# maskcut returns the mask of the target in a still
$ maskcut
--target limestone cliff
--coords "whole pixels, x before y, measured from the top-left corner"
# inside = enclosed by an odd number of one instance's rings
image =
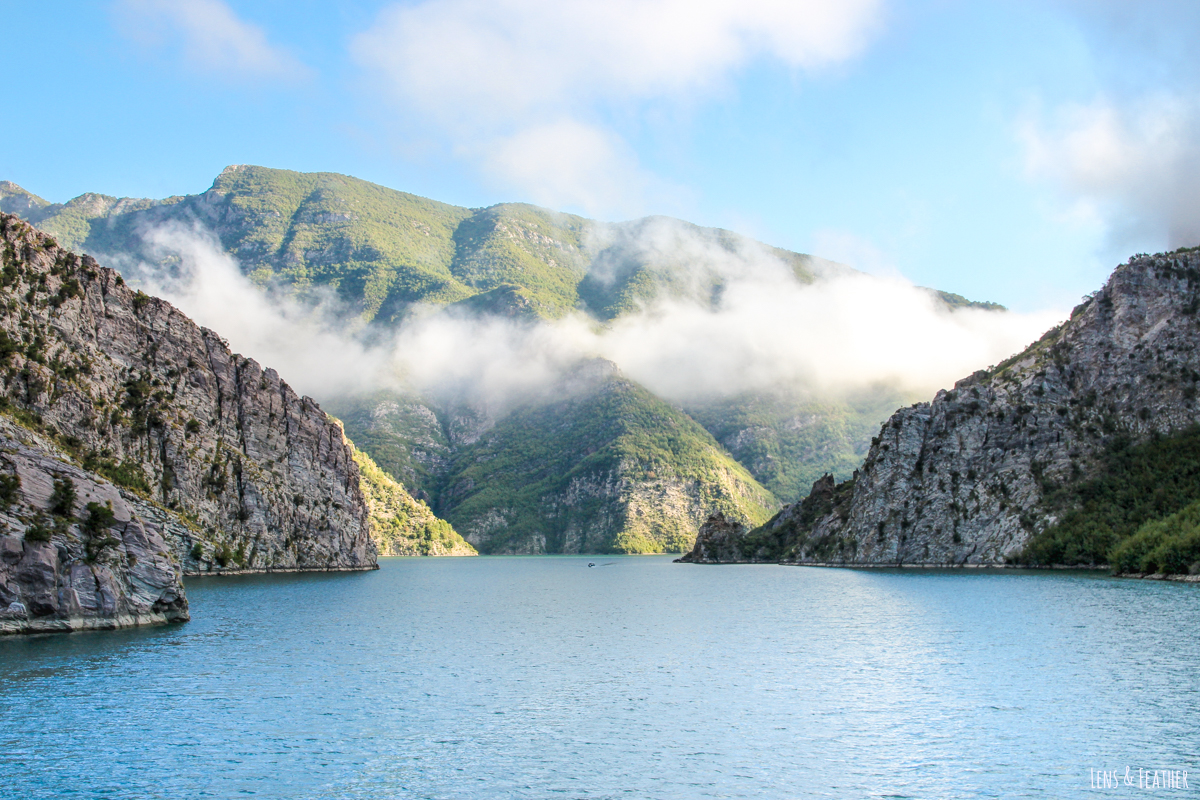
[[[722,547],[707,541],[718,529],[705,530],[688,560],[765,560],[804,563],[880,565],[989,565],[1015,558],[1030,539],[1056,523],[1064,510],[1047,499],[1058,488],[1088,480],[1101,465],[1100,453],[1116,439],[1136,443],[1184,431],[1200,421],[1197,386],[1200,376],[1200,253],[1181,251],[1172,254],[1136,257],[1116,269],[1105,287],[1076,308],[1069,319],[1019,354],[993,368],[977,372],[928,402],[902,409],[884,424],[854,478],[837,485],[829,478],[818,481],[805,501],[787,506],[761,528],[739,534],[731,556],[728,531],[721,531]]]
[[[60,248],[53,239],[12,216],[0,215],[3,268],[0,278],[0,367],[4,402],[25,421],[54,439],[86,471],[107,479],[143,501],[146,515],[173,520],[166,539],[186,572],[293,569],[336,570],[372,569],[376,560],[357,468],[340,430],[310,398],[298,396],[274,371],[233,353],[215,332],[199,327],[167,302],[130,290],[115,271]]]
[[[187,620],[188,614],[178,561],[172,556],[163,524],[149,520],[138,498],[123,494],[117,487],[69,463],[69,457],[46,439],[0,415],[0,634],[98,629]]]

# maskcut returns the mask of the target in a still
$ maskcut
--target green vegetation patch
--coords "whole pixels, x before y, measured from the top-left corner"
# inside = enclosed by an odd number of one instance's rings
[[[439,518],[422,502],[411,497],[403,487],[376,465],[369,455],[349,443],[360,472],[360,486],[368,507],[370,532],[381,554],[386,555],[475,555],[475,549],[460,536],[448,522]]]
[[[1061,514],[1058,523],[1031,537],[1018,561],[1034,565],[1094,566],[1107,563],[1117,567],[1113,559],[1120,555],[1126,565],[1149,553],[1145,548],[1151,539],[1165,534],[1151,530],[1127,550],[1114,550],[1148,523],[1162,520],[1181,511],[1200,498],[1200,425],[1171,436],[1162,436],[1134,446],[1126,439],[1115,439],[1099,458],[1093,478],[1051,490],[1044,501],[1047,507]]]
[[[411,393],[379,392],[359,397],[322,400],[322,407],[343,423],[346,435],[386,473],[417,497],[436,497],[449,465],[451,446],[445,428],[431,402]]]
[[[719,511],[731,518],[757,525],[768,517],[778,502],[696,422],[636,384],[618,376],[582,378],[574,394],[552,402],[533,404],[517,409],[459,455],[440,499],[446,515],[460,530],[488,528],[485,552],[520,552],[535,540],[544,541],[547,553],[582,547],[584,552],[664,552],[690,549],[698,522],[681,509],[692,506],[703,515]]]
[[[1110,562],[1115,573],[1174,574],[1200,574],[1200,499],[1174,514],[1142,525],[1134,535],[1116,545],[1110,553]]]
[[[882,384],[843,398],[817,398],[800,391],[753,392],[686,405],[685,410],[707,430],[761,483],[784,502],[796,501],[807,496],[815,481],[827,473],[841,480],[848,478],[861,463],[869,448],[871,438],[895,410],[920,399],[891,385]]]

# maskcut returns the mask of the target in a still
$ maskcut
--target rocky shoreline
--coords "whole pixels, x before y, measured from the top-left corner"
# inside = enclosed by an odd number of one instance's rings
[[[9,214],[0,217],[0,634],[103,629],[188,620],[183,573],[298,571],[364,571],[378,568],[369,517],[351,450],[341,430],[311,398],[298,396],[275,372],[233,352],[215,332],[201,328],[167,302],[130,289],[115,271],[60,247],[55,240]]]
[[[1106,564],[1081,566],[1059,564],[1034,566],[1014,563],[936,562],[874,562],[870,563],[780,559],[773,560],[738,557],[729,557],[746,544],[748,535],[753,533],[737,522],[731,522],[719,513],[710,516],[700,531],[692,551],[674,560],[674,563],[715,564],[771,564],[787,566],[865,570],[998,570],[1111,572],[1111,566]],[[1186,583],[1200,583],[1200,574],[1128,573],[1114,573],[1112,577],[1129,579],[1152,580]]]
[[[117,487],[66,461],[66,455],[44,439],[0,416],[0,467],[6,488],[0,522],[0,634],[97,630],[189,620],[179,561],[171,551],[162,527],[139,516]]]

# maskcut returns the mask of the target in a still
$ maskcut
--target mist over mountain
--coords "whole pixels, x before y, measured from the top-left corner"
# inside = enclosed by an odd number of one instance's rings
[[[566,486],[548,487],[506,518],[509,534],[474,535],[489,513],[455,475],[487,482],[480,441],[494,428],[493,448],[543,440],[531,429],[559,413],[565,431],[579,405],[563,404],[581,367],[597,360],[613,365],[612,381],[632,387],[632,406],[598,403],[611,384],[590,383],[591,403],[611,414],[600,449],[619,446],[650,406],[663,401],[695,426],[713,451],[749,472],[747,488],[722,492],[756,499],[733,512],[749,524],[774,503],[795,499],[823,472],[846,477],[866,452],[872,432],[896,407],[926,397],[978,364],[996,363],[1035,339],[1063,314],[1022,314],[763,244],[738,234],[658,216],[611,224],[516,203],[466,210],[344,176],[239,166],[227,168],[203,194],[136,201],[89,194],[54,205],[10,183],[0,184],[0,205],[120,270],[131,282],[170,301],[228,338],[233,346],[271,364],[345,420],[347,433],[387,471],[484,550],[494,546],[513,552],[568,546],[552,523]],[[667,471],[692,486],[684,515],[698,524],[717,484],[678,465]],[[567,473],[592,456],[569,435],[544,449],[528,448],[517,474],[556,452],[578,453]],[[683,547],[672,522],[643,540],[657,546]],[[623,549],[614,527],[602,548]]]
[[[1200,575],[1200,410],[1197,406],[1200,361],[1194,343],[1200,327],[1200,260],[1194,247],[1167,253],[1134,256],[1116,268],[1106,285],[1079,304],[1068,319],[1021,352],[988,369],[979,369],[928,401],[899,409],[879,430],[861,467],[842,483],[823,476],[802,501],[786,506],[766,524],[753,530],[713,517],[701,531],[688,561],[775,561],[845,565],[940,566],[1027,564],[1038,566],[1111,567],[1120,574]]]

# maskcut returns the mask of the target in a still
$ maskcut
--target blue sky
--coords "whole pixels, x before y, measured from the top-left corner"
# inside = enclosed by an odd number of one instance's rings
[[[119,2],[3,3],[6,121],[0,136],[0,176],[56,202],[87,192],[154,197],[201,192],[232,162],[347,174],[466,207],[520,199],[611,220],[656,213],[738,230],[768,242],[1024,310],[1071,306],[1130,254],[1200,243],[1200,118],[1196,96],[1199,59],[1190,53],[1200,15],[1189,3],[980,2],[859,0],[563,3],[544,0],[426,0],[420,3],[202,0],[123,0]]]

